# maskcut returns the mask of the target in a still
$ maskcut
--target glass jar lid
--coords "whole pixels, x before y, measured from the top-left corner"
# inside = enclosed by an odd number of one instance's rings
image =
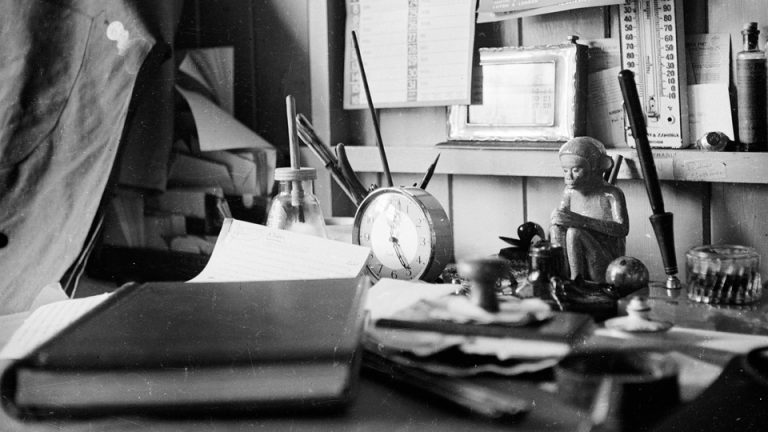
[[[303,167],[296,169],[287,167],[285,168],[276,168],[274,178],[277,181],[297,181],[314,180],[317,178],[316,169],[309,167]]]
[[[758,255],[754,248],[740,245],[722,244],[724,245],[705,245],[696,247],[691,249],[687,252],[687,256],[694,258],[713,259],[737,259],[754,258],[758,256]]]

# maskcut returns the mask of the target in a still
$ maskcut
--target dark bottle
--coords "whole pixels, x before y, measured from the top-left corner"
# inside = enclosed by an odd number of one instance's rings
[[[743,51],[739,52],[736,57],[737,112],[738,120],[739,150],[752,152],[768,150],[768,127],[766,115],[766,98],[768,94],[766,90],[766,61],[765,52],[758,49],[758,37],[760,32],[757,23],[753,22],[744,25],[742,32],[743,38]]]
[[[562,246],[553,244],[548,241],[542,240],[530,246],[529,253],[528,273],[527,282],[531,285],[533,296],[544,299],[551,299],[553,294],[550,278],[556,276],[564,280],[568,280],[566,264],[564,252]]]

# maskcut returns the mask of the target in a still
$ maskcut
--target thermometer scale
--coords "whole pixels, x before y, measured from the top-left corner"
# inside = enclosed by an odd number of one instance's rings
[[[635,74],[638,91],[646,121],[648,139],[651,147],[664,148],[686,148],[690,143],[688,136],[688,118],[686,84],[684,65],[684,39],[677,31],[683,29],[683,13],[682,0],[627,0],[620,8],[620,27],[622,67],[631,71]],[[628,145],[635,147],[631,129],[627,126],[626,133]]]

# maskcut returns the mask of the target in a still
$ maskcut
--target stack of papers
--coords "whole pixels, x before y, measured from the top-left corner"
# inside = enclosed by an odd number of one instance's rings
[[[366,333],[367,349],[400,364],[444,375],[467,376],[490,372],[503,375],[515,375],[540,371],[553,366],[570,351],[572,343],[591,329],[591,320],[582,315],[555,313],[540,299],[510,299],[501,303],[499,313],[491,314],[473,304],[467,297],[454,295],[455,285],[432,285],[423,283],[382,279],[372,288],[368,298],[368,308],[371,321]]]

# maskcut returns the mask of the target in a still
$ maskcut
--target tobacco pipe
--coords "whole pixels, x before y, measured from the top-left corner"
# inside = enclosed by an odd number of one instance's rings
[[[618,75],[619,83],[633,136],[635,140],[638,157],[653,214],[649,218],[652,225],[661,253],[667,280],[665,285],[668,290],[677,290],[681,288],[681,284],[677,276],[678,270],[675,251],[673,224],[673,213],[665,211],[661,189],[648,137],[643,113],[634,77],[634,73],[629,70],[621,70]]]

